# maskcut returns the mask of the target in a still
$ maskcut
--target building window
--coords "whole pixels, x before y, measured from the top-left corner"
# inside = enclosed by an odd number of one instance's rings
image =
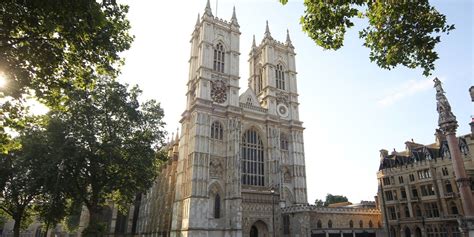
[[[361,219],[359,222],[359,227],[362,228],[363,228],[363,221]]]
[[[444,176],[448,176],[449,174],[448,168],[446,167],[442,168],[443,177]]]
[[[213,69],[216,71],[224,73],[224,49],[222,44],[220,43],[218,43],[215,48],[214,51],[214,60]]]
[[[410,216],[409,207],[407,206],[405,206],[405,218],[409,218]]]
[[[412,194],[413,198],[417,198],[418,196],[418,192],[416,187],[413,187],[412,190]]]
[[[349,225],[350,228],[353,228],[353,222],[354,221],[350,220]]]
[[[421,190],[422,196],[430,196],[435,195],[434,188],[435,187],[431,184],[426,184],[428,185],[421,185]]]
[[[433,202],[429,203],[424,203],[425,212],[426,216],[430,218],[431,217],[439,217],[439,213],[438,206],[436,202]]]
[[[393,195],[391,190],[387,191],[385,191],[386,200],[389,201],[394,200]]]
[[[264,186],[264,149],[262,141],[259,135],[254,129],[250,129],[243,134],[242,141],[242,148],[241,152],[242,160],[242,183],[245,185]]]
[[[412,174],[409,175],[410,182],[414,182],[415,180],[415,176]]]
[[[452,187],[451,182],[447,180],[445,184],[446,189],[446,193],[453,193],[453,191]]]
[[[255,86],[254,84],[256,94],[258,94],[262,91],[263,87],[262,88],[263,84],[262,85],[263,77],[263,72],[262,68],[259,68],[258,70],[258,74],[256,75],[255,84]]]
[[[398,179],[399,179],[399,183],[401,184],[405,183],[404,182],[403,176],[399,176]]]
[[[431,173],[429,169],[423,169],[425,170],[421,170],[417,171],[418,177],[420,179],[426,179],[431,178]]]
[[[369,220],[369,228],[373,228],[373,224],[371,220]]]
[[[318,220],[317,224],[317,228],[322,228],[322,224],[321,220]]]
[[[332,228],[332,220],[329,220],[328,223],[328,228]]]
[[[288,235],[289,233],[290,235],[290,219],[289,215],[284,215],[283,218],[283,230],[284,234]]]
[[[455,202],[451,202],[450,205],[451,214],[456,215],[458,215],[459,214],[457,206]]]
[[[223,129],[221,123],[217,121],[216,121],[212,123],[211,128],[211,138],[214,139],[223,140]]]
[[[221,203],[220,196],[219,194],[216,194],[214,200],[214,218],[220,218]]]
[[[281,64],[278,64],[276,67],[276,85],[277,89],[284,90],[285,90],[285,81],[283,67]]]
[[[407,197],[406,193],[405,188],[401,188],[400,190],[401,196],[402,199],[406,199]]]
[[[395,207],[388,207],[388,211],[390,220],[396,220],[397,218]]]
[[[389,177],[385,177],[384,179],[383,177],[383,185],[386,186],[392,184],[390,182],[390,178]]]
[[[280,136],[280,146],[281,150],[286,150],[287,152],[288,148],[288,144],[289,144],[287,135],[283,133],[281,133]]]

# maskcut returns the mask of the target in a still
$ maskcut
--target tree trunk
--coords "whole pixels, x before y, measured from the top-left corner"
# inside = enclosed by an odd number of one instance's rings
[[[88,206],[89,216],[89,222],[86,228],[84,229],[83,234],[84,237],[99,237],[104,236],[105,232],[105,223],[102,223],[101,216],[101,208],[97,206]]]
[[[18,214],[16,214],[18,215],[14,217],[14,226],[13,231],[14,229],[14,233],[13,237],[19,237],[20,235],[21,218],[22,215]]]

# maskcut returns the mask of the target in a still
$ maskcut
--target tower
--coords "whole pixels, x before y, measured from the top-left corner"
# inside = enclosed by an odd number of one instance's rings
[[[288,33],[286,42],[282,43],[273,39],[267,26],[264,38],[259,46],[253,45],[249,60],[251,69],[248,89],[239,95],[239,46],[240,32],[235,9],[229,22],[213,16],[208,0],[202,17],[198,16],[191,38],[191,55],[189,61],[189,78],[187,82],[187,97],[186,108],[182,115],[178,156],[176,170],[176,182],[170,236],[254,236],[255,233],[279,236],[281,223],[280,207],[307,203],[304,156],[303,127],[298,115],[298,97],[296,85],[295,52]]]
[[[186,107],[181,120],[181,133],[179,145],[175,199],[173,207],[173,217],[171,229],[171,236],[241,236],[240,194],[239,183],[238,143],[240,134],[239,109],[239,44],[240,34],[238,21],[234,10],[230,22],[225,21],[213,16],[208,0],[203,16],[198,18],[191,39],[191,56],[189,60],[189,78],[187,82],[187,100]]]

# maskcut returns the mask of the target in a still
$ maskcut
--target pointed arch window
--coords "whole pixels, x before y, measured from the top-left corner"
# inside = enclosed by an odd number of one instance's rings
[[[212,123],[211,128],[211,137],[212,139],[223,140],[223,129],[221,123],[217,121],[216,121]]]
[[[220,194],[219,196],[218,192],[215,196],[214,201],[214,218],[220,218],[221,206]]]
[[[328,223],[328,228],[332,228],[332,220],[329,220]]]
[[[245,132],[242,138],[241,154],[242,158],[242,183],[245,185],[264,186],[264,149],[262,141],[258,133],[254,129],[250,129]]]
[[[322,228],[322,224],[321,220],[318,220],[317,224],[317,228]]]
[[[224,49],[222,43],[218,43],[215,48],[214,51],[214,60],[213,69],[216,71],[224,73],[224,63],[225,62],[224,55]]]
[[[362,228],[363,228],[363,221],[361,219],[359,222],[359,227]]]
[[[369,225],[368,223],[369,227],[369,228],[373,228],[373,223],[370,219],[369,221]]]
[[[285,90],[285,79],[284,75],[283,66],[280,64],[279,63],[276,67],[276,85],[277,89],[284,90]]]
[[[350,228],[353,228],[353,221],[351,219],[349,223]]]
[[[288,144],[289,144],[288,140],[288,136],[286,134],[282,133],[280,135],[280,149],[283,150],[287,151],[288,149]]]

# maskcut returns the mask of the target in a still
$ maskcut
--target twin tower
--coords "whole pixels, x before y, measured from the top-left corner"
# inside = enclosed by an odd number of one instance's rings
[[[242,93],[239,92],[239,44],[240,32],[235,10],[229,22],[214,17],[208,0],[203,16],[199,17],[192,34],[189,79],[187,83],[187,104],[181,120],[181,134],[173,142],[173,149],[170,153],[171,160],[161,173],[155,189],[163,190],[155,193],[167,193],[167,198],[144,198],[152,202],[161,201],[155,205],[158,213],[146,215],[158,217],[157,221],[165,225],[155,230],[149,228],[148,233],[157,232],[165,236],[236,236],[283,236],[285,231],[283,227],[291,221],[288,216],[281,215],[281,207],[307,203],[307,199],[303,131],[302,123],[299,119],[299,109],[294,48],[288,35],[284,44],[273,39],[267,25],[263,39],[258,47],[254,39],[249,58],[250,67],[249,88]]]

